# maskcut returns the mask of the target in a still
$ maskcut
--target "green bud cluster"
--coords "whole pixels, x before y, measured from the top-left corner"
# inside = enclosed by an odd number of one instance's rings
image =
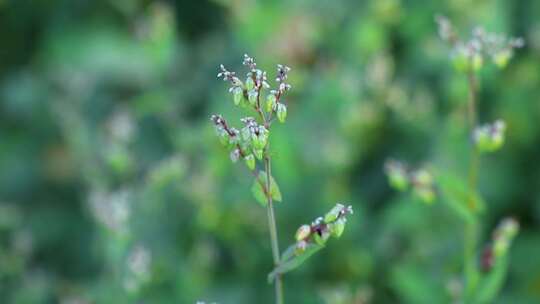
[[[304,252],[308,245],[314,243],[321,246],[325,245],[328,239],[332,236],[338,238],[343,234],[346,222],[346,215],[353,213],[352,206],[345,206],[341,204],[338,204],[330,210],[324,217],[320,217],[315,220],[309,225],[305,224],[299,227],[295,236],[296,242],[295,254],[300,255]]]
[[[224,118],[219,115],[212,115],[211,119],[215,126],[218,137],[221,143],[230,150],[230,157],[233,162],[243,158],[247,167],[253,171],[256,167],[256,160],[262,160],[264,157],[269,137],[269,129],[272,122],[272,116],[275,115],[280,122],[284,122],[287,114],[287,108],[281,99],[287,91],[291,89],[291,85],[286,82],[290,68],[282,65],[277,65],[277,72],[276,79],[277,89],[271,90],[267,95],[265,104],[262,105],[260,100],[263,95],[263,90],[270,88],[267,78],[267,72],[257,68],[255,60],[247,55],[244,55],[243,65],[249,68],[245,81],[242,81],[237,77],[235,72],[230,72],[222,65],[220,65],[220,71],[217,76],[230,83],[229,92],[233,93],[233,101],[236,106],[247,107],[251,107],[260,117],[262,121],[258,124],[257,120],[251,117],[246,117],[240,120],[244,123],[244,127],[239,131],[233,127],[229,127]]]
[[[408,170],[404,163],[391,159],[385,162],[385,170],[390,186],[399,191],[406,191],[412,188],[413,193],[419,197],[424,203],[432,203],[436,197],[434,183],[434,179],[431,173],[426,168],[420,168],[416,170]]]
[[[480,70],[486,61],[491,60],[498,68],[504,68],[513,55],[515,49],[525,46],[522,38],[509,38],[504,35],[486,32],[482,27],[477,27],[473,29],[469,40],[461,40],[450,21],[445,17],[441,16],[437,16],[436,21],[439,27],[439,35],[444,41],[449,42],[452,46],[451,56],[452,62],[457,71],[468,72]]]
[[[493,251],[495,258],[501,257],[506,254],[513,240],[517,234],[519,230],[519,223],[515,219],[511,218],[504,218],[494,231],[493,236]]]
[[[491,124],[488,124],[475,128],[473,135],[473,139],[477,147],[480,152],[493,152],[498,150],[504,145],[506,125],[503,120],[498,120]]]

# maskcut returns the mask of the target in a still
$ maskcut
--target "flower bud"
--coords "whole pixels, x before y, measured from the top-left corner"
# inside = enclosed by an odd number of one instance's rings
[[[385,171],[387,175],[390,186],[394,188],[399,191],[404,191],[408,188],[409,184],[409,179],[408,174],[403,164],[397,161],[393,160],[388,160],[385,164]]]
[[[230,154],[230,158],[232,162],[237,162],[240,156],[240,150],[236,148],[237,149],[233,149]]]
[[[269,94],[266,99],[266,111],[268,112],[272,112],[274,109],[276,105],[276,96],[273,94]]]
[[[504,142],[504,135],[506,127],[505,123],[502,120],[498,120],[492,124],[488,124],[475,128],[473,135],[473,138],[478,149],[482,152],[493,152],[499,149],[503,146]]]
[[[506,253],[512,241],[516,235],[519,229],[519,225],[517,221],[511,218],[507,218],[502,221],[496,229],[494,233],[493,242],[493,250],[496,257],[500,257]]]
[[[433,181],[433,177],[432,176],[427,170],[423,169],[419,169],[413,173],[412,176],[414,183],[423,186],[427,186],[432,185]]]
[[[285,105],[282,103],[277,103],[277,109],[276,109],[278,120],[282,123],[284,123],[286,118],[287,113],[287,109]]]
[[[248,93],[248,100],[250,104],[250,105],[255,106],[256,102],[257,102],[258,92],[255,90],[250,90]]]
[[[254,170],[255,168],[256,163],[255,158],[253,154],[248,154],[244,159],[247,166],[250,170]]]
[[[308,225],[302,225],[297,231],[295,236],[296,240],[300,242],[300,241],[304,240],[310,236],[311,232],[311,227]]]

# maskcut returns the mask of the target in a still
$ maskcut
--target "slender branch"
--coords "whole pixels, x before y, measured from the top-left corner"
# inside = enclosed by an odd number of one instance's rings
[[[267,191],[267,202],[268,200],[267,209],[269,227],[273,257],[274,262],[274,266],[278,266],[280,262],[280,254],[278,241],[277,230],[272,198],[270,191]],[[283,297],[282,278],[279,273],[275,278],[275,288],[276,304],[283,304]],[[270,156],[266,153],[264,160],[266,175],[266,188],[270,190],[271,172],[271,163]],[[265,150],[268,151],[268,144]]]
[[[477,264],[476,255],[478,239],[478,229],[477,218],[476,215],[472,222],[468,222],[464,229],[464,267],[466,282],[466,297],[469,298],[474,292],[478,283],[479,277],[478,262]],[[478,209],[475,192],[477,191],[478,177],[478,172],[480,164],[480,154],[473,140],[471,138],[470,143],[469,180],[469,190],[468,205],[469,209],[475,213]],[[469,89],[468,98],[468,112],[469,134],[473,133],[477,123],[476,102],[478,87],[477,80],[473,70],[468,71],[468,85]]]

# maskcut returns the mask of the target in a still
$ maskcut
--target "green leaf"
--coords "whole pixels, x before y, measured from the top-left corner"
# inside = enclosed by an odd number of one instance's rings
[[[495,298],[499,292],[504,282],[506,275],[508,267],[508,263],[507,256],[505,255],[499,258],[495,265],[490,271],[490,272],[483,276],[476,296],[476,301],[473,303],[492,303]]]
[[[263,186],[266,187],[267,181],[266,172],[260,170],[259,175],[259,180],[255,179],[251,188],[251,190],[255,198],[261,205],[266,206],[268,202],[265,193]],[[270,176],[270,193],[273,200],[280,202],[282,201],[282,197],[281,193],[277,184],[272,176]]]
[[[445,201],[449,206],[467,222],[471,222],[475,221],[475,215],[484,209],[484,202],[476,191],[471,193],[463,178],[460,178],[450,173],[446,172],[437,175],[438,184]]]
[[[310,257],[325,246],[314,244],[309,244],[306,249],[301,255],[295,256],[294,253],[294,244],[290,247],[283,253],[282,257],[290,257],[289,259],[285,260],[282,259],[281,263],[268,275],[268,282],[270,283],[274,280],[276,275],[284,274],[298,267],[306,261]],[[293,247],[292,250],[293,254],[291,254],[291,247]]]

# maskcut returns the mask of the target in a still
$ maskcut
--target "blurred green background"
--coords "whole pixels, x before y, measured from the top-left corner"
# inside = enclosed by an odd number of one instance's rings
[[[247,52],[273,75],[276,62],[290,65],[292,90],[287,99],[288,123],[275,126],[272,132],[273,171],[285,200],[276,206],[281,248],[292,242],[296,228],[329,210],[337,201],[352,204],[355,210],[343,237],[310,259],[302,268],[284,277],[287,303],[449,303],[461,272],[463,222],[439,200],[430,207],[388,188],[382,165],[388,157],[455,170],[465,176],[467,148],[464,111],[468,88],[465,77],[453,71],[448,59],[448,47],[438,38],[434,14],[446,14],[463,33],[479,23],[489,30],[525,37],[526,45],[502,72],[490,66],[481,72],[480,121],[507,120],[507,143],[502,150],[483,159],[479,186],[488,206],[482,226],[482,244],[486,244],[496,223],[504,216],[514,215],[523,227],[512,248],[510,273],[497,303],[540,303],[540,1],[510,1],[460,0],[438,1],[409,0],[339,1],[139,1],[135,0],[83,1],[56,0],[42,1],[2,0],[0,10],[0,303],[193,303],[198,300],[222,303],[272,303],[273,293],[265,278],[272,266],[265,210],[256,203],[250,194],[251,177],[243,164],[232,164],[214,134],[208,115],[220,112],[238,127],[240,114],[233,105],[225,83],[215,77],[220,62],[242,75],[241,58]]]

